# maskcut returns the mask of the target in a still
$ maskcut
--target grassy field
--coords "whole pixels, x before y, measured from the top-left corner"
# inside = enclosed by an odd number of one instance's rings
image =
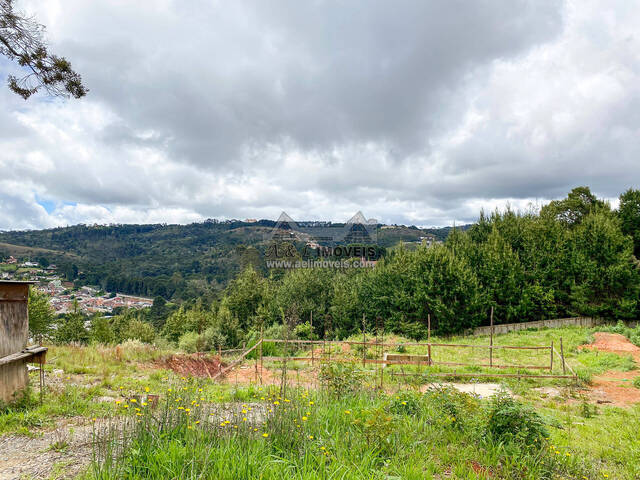
[[[623,408],[590,402],[587,381],[606,371],[624,371],[636,368],[631,357],[576,348],[593,340],[593,329],[573,328],[518,332],[494,337],[497,345],[546,345],[562,336],[567,360],[581,377],[579,382],[545,379],[505,379],[501,383],[514,394],[481,399],[444,386],[425,391],[423,385],[434,378],[419,378],[413,381],[387,375],[384,392],[373,388],[370,367],[343,365],[326,368],[315,384],[295,380],[310,374],[308,364],[292,364],[286,392],[279,385],[236,385],[231,376],[224,384],[205,378],[193,379],[163,368],[162,359],[171,353],[133,342],[116,347],[51,347],[47,366],[48,388],[43,405],[38,404],[37,386],[18,404],[0,410],[0,442],[3,435],[40,436],[70,419],[85,419],[94,431],[83,478],[185,478],[230,479],[246,478],[283,479],[350,478],[393,479],[495,478],[558,479],[640,479],[640,406]],[[462,360],[458,350],[443,348],[434,352],[434,358]],[[486,337],[445,340],[447,343],[488,344]],[[528,351],[509,351],[510,358],[493,358],[520,364]],[[487,350],[470,348],[467,360],[481,359]],[[355,348],[343,355],[360,358],[363,352]],[[158,405],[153,409],[148,394],[159,395]],[[64,467],[52,474],[52,478],[64,478]],[[399,342],[404,339],[387,337],[384,341]],[[425,353],[407,346],[406,352]],[[275,368],[272,377],[281,378]]]
[[[582,383],[589,383],[592,377],[608,370],[628,371],[636,368],[631,355],[622,356],[615,353],[594,351],[577,347],[592,342],[594,329],[578,327],[566,327],[555,329],[526,330],[494,336],[494,346],[515,346],[520,347],[543,346],[549,347],[553,341],[555,349],[553,371],[547,369],[550,364],[549,349],[543,350],[494,349],[493,360],[494,365],[530,365],[544,367],[546,369],[505,368],[498,370],[475,365],[489,364],[489,351],[486,347],[490,342],[489,336],[431,338],[431,344],[457,344],[474,345],[478,348],[465,348],[434,346],[431,351],[434,362],[475,364],[471,366],[457,366],[435,365],[427,369],[421,366],[409,365],[385,367],[385,379],[393,384],[407,383],[409,380],[394,378],[394,374],[403,373],[421,374],[454,372],[468,374],[486,374],[496,373],[532,375],[541,374],[562,374],[563,370],[559,355],[561,338],[563,344],[566,363],[574,370]],[[327,344],[326,350],[334,358],[353,359],[376,358],[380,351],[375,345],[364,347],[356,344],[346,352],[340,346]],[[480,376],[474,380],[469,376],[466,381],[501,381],[516,389],[525,388],[534,385],[541,386],[574,383],[573,381],[553,379],[515,379]],[[423,346],[408,346],[404,347],[386,347],[385,351],[390,353],[427,355],[427,348]],[[416,343],[415,341],[394,335],[384,337],[384,344]],[[269,355],[282,355],[285,351],[281,343],[269,348]],[[298,371],[308,368],[308,362],[290,362],[288,367]],[[288,353],[292,356],[309,356],[311,352],[307,349]],[[355,336],[347,340],[355,342],[362,342],[363,336]],[[434,377],[425,379],[413,379],[418,382],[433,381],[438,379]],[[266,365],[280,369],[280,362]],[[375,369],[375,365],[368,365],[369,370]],[[368,341],[372,341],[372,337],[368,336]]]

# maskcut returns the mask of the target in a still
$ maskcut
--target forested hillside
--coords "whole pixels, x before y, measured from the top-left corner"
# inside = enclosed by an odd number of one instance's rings
[[[81,225],[37,231],[17,231],[0,233],[0,258],[11,254],[22,258],[43,259],[48,263],[55,263],[66,278],[80,285],[96,285],[105,290],[181,301],[211,294],[219,290],[248,265],[266,275],[264,251],[267,247],[264,239],[277,223],[269,220],[249,223],[239,221],[221,222],[212,220],[188,225]],[[396,226],[379,231],[377,242],[384,247],[391,247],[401,242],[418,242],[421,236],[429,233],[439,240],[444,240],[451,228],[422,230],[415,227]]]
[[[126,312],[111,319],[94,319],[96,329],[81,334],[82,338],[103,342],[142,337],[135,332],[144,331],[144,341],[159,337],[181,345],[185,350],[205,350],[217,347],[231,347],[256,339],[263,328],[269,336],[281,336],[284,320],[293,327],[293,335],[302,338],[343,338],[361,331],[363,316],[370,331],[383,319],[385,331],[417,338],[426,336],[428,314],[435,334],[452,334],[487,323],[493,306],[495,323],[523,322],[557,317],[581,315],[621,319],[640,318],[640,267],[636,257],[639,235],[624,225],[635,226],[640,215],[640,195],[630,190],[621,196],[620,208],[616,210],[597,198],[585,186],[573,190],[564,200],[553,201],[537,212],[496,211],[488,215],[481,214],[477,223],[467,231],[453,230],[444,243],[410,249],[402,247],[390,249],[374,268],[307,268],[265,273],[248,264],[215,299],[203,298],[177,306],[158,303],[148,312]]]

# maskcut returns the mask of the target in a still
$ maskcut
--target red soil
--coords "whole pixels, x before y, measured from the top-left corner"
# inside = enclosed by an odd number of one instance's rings
[[[158,362],[158,366],[162,368],[168,368],[179,374],[200,377],[212,377],[219,372],[224,365],[218,356],[212,356],[204,354],[180,355],[176,354],[169,357]]]
[[[640,375],[640,370],[635,370],[624,372],[611,370],[593,378],[592,383],[592,388],[586,392],[591,399],[599,403],[610,403],[617,406],[629,406],[636,403],[640,403],[640,390],[633,386],[634,379]],[[619,334],[597,332],[595,336],[595,342],[589,345],[585,345],[579,348],[615,353],[626,356],[631,355],[636,363],[640,363],[640,348],[631,343],[627,338]]]

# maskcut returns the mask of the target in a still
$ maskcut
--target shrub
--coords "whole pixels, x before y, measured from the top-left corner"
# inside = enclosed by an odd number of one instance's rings
[[[194,353],[198,351],[201,344],[201,339],[200,335],[196,332],[185,332],[179,339],[178,343],[180,350],[189,353]]]
[[[212,350],[218,347],[222,348],[226,345],[227,341],[227,337],[221,330],[218,326],[211,326],[205,330],[202,336],[203,349],[208,350]]]
[[[331,393],[337,396],[341,396],[353,393],[360,389],[364,377],[363,372],[353,365],[346,364],[328,364],[323,366],[320,373],[320,377]]]
[[[135,319],[131,319],[126,329],[123,333],[123,339],[136,339],[140,341],[146,343],[153,343],[156,334],[153,326],[148,323],[141,320]]]
[[[375,448],[380,454],[385,455],[390,454],[393,450],[393,440],[396,423],[391,415],[390,415],[381,407],[372,407],[374,408],[363,409],[357,416],[353,423],[354,426],[359,429],[366,441],[367,446]]]
[[[394,396],[389,406],[389,412],[399,415],[409,415],[413,416],[417,415],[421,411],[418,395],[412,392],[402,392]]]
[[[109,319],[102,316],[94,316],[91,321],[90,334],[90,338],[91,342],[105,344],[111,344],[115,342],[115,334],[110,324]]]
[[[68,343],[72,342],[83,343],[87,343],[89,339],[89,333],[85,326],[85,317],[81,313],[76,311],[65,315],[58,320],[54,336],[56,343]]]
[[[137,339],[130,339],[123,342],[116,347],[115,352],[119,360],[130,361],[147,361],[154,356],[154,354],[157,350],[152,346]]]
[[[313,328],[310,322],[307,322],[296,325],[294,329],[294,337],[298,339],[307,340],[316,340],[317,338],[313,330]]]
[[[446,420],[445,423],[452,422],[457,426],[461,427],[469,416],[477,410],[479,405],[477,397],[461,392],[450,386],[438,386],[438,387],[430,389],[425,393],[425,397]]]
[[[502,392],[495,396],[490,403],[487,428],[490,435],[494,441],[507,443],[515,442],[525,446],[531,446],[538,445],[549,435],[544,421],[533,409],[515,400],[506,393]]]

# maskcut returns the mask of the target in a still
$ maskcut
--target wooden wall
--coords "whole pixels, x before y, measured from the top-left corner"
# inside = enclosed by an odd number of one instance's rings
[[[0,358],[22,351],[26,347],[28,339],[28,284],[13,284],[0,282]],[[28,377],[26,361],[20,361],[0,366],[0,403],[7,403],[16,400],[28,383]]]

